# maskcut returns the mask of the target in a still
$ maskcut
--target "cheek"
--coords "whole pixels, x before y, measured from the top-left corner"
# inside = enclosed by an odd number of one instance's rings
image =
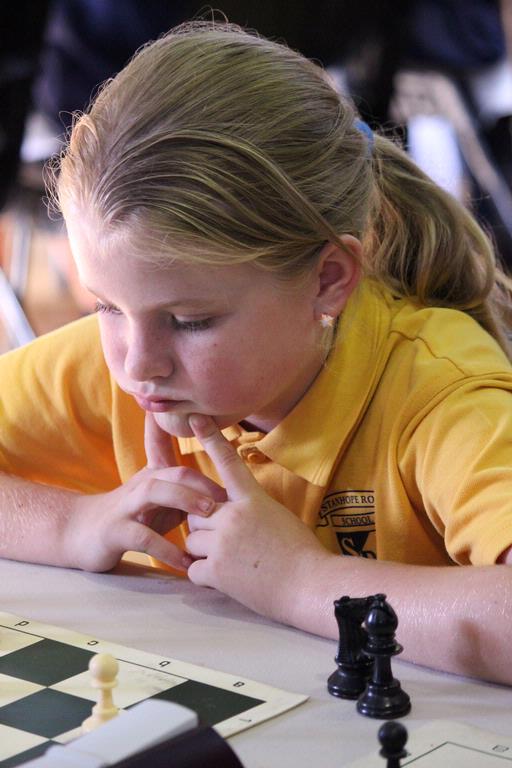
[[[194,382],[194,387],[198,395],[201,391],[212,405],[220,410],[229,409],[239,403],[244,405],[252,400],[253,396],[258,393],[264,380],[264,372],[252,350],[245,349],[239,350],[221,348],[215,345],[202,357],[196,359],[188,371],[189,379]]]
[[[104,358],[108,368],[114,374],[122,369],[124,358],[124,347],[119,334],[114,334],[105,323],[100,320],[100,335]]]
[[[194,384],[194,388],[208,393],[210,397],[217,399],[226,388],[229,383],[235,376],[235,367],[231,363],[231,359],[223,353],[219,353],[217,349],[210,347],[203,355],[194,358],[187,367],[188,377]]]

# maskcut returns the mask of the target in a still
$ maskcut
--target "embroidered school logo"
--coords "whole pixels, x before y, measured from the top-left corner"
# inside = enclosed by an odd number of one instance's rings
[[[375,499],[373,490],[341,490],[329,493],[324,498],[320,510],[318,527],[326,529],[325,534],[332,533],[335,537],[341,554],[376,559],[375,524]]]

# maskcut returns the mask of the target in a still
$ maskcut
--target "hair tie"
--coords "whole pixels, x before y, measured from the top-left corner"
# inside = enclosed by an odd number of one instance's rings
[[[370,127],[366,122],[359,118],[354,121],[354,126],[360,133],[365,135],[368,140],[368,151],[370,157],[373,152],[375,141],[374,133]]]

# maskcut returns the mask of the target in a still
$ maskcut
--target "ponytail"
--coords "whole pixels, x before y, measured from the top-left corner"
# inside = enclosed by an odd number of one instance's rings
[[[512,282],[497,265],[493,246],[484,232],[469,212],[450,195],[438,186],[415,165],[404,152],[388,139],[375,135],[373,158],[376,189],[373,208],[364,240],[365,268],[369,275],[384,283],[399,295],[410,297],[420,305],[452,308],[466,312],[496,339],[508,356],[512,359],[512,346],[509,340]]]

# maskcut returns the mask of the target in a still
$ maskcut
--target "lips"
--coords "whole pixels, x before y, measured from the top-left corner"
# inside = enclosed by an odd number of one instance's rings
[[[138,395],[134,395],[135,400],[142,409],[151,412],[168,412],[184,401],[179,401],[167,399],[148,398]]]

